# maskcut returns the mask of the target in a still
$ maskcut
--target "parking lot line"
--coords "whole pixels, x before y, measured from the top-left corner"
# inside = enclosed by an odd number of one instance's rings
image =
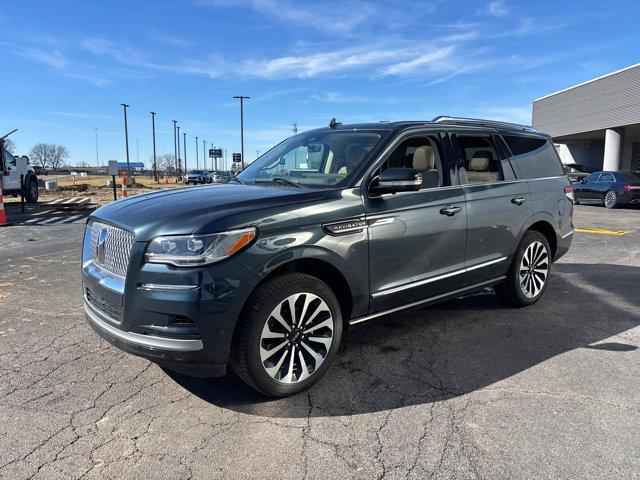
[[[619,236],[628,234],[630,232],[628,231],[621,231],[602,229],[580,229],[576,228],[574,232],[585,233],[589,233],[607,235],[615,235]]]

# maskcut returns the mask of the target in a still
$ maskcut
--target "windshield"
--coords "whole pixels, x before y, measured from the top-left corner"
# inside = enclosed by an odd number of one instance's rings
[[[368,158],[368,154],[380,141],[383,131],[311,131],[291,137],[270,150],[247,167],[237,178],[244,183],[258,183],[280,178],[304,186],[319,187],[336,186],[361,167]]]
[[[203,173],[203,171],[201,170],[192,170],[188,173],[191,174],[198,175]]]

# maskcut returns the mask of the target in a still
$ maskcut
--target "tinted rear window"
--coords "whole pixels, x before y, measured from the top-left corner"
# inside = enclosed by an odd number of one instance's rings
[[[514,135],[503,135],[503,138],[510,150],[512,154],[510,161],[516,165],[520,172],[520,176],[527,179],[560,176],[564,175],[560,160],[552,143],[546,138],[530,136]]]

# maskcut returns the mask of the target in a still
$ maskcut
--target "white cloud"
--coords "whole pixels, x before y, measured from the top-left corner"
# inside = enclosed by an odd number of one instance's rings
[[[384,68],[381,73],[384,75],[406,75],[424,67],[431,71],[438,70],[443,70],[447,68],[441,61],[451,56],[454,51],[454,46],[447,46],[418,56],[409,60],[392,64]]]
[[[505,5],[504,1],[500,0],[496,0],[491,2],[486,6],[485,13],[492,16],[499,17],[504,17],[508,15],[511,9]]]

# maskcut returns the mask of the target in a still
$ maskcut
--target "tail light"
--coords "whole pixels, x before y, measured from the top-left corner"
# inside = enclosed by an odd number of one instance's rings
[[[575,198],[574,187],[572,186],[564,186],[564,192],[566,196],[570,201],[575,202]]]
[[[624,190],[629,191],[631,191],[640,190],[640,186],[634,185],[624,185]]]

